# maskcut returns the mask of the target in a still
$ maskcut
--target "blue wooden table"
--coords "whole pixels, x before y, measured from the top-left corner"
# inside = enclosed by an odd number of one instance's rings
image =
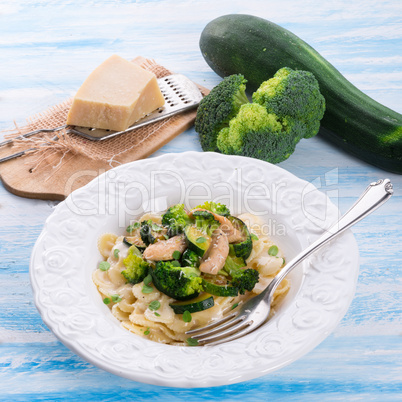
[[[30,253],[47,217],[57,203],[16,197],[0,186],[0,400],[85,400],[241,401],[289,400],[308,401],[337,400],[366,400],[391,401],[402,400],[402,266],[402,195],[402,177],[382,171],[344,153],[319,136],[309,140],[302,140],[293,155],[279,166],[313,183],[329,194],[343,212],[370,182],[387,176],[394,184],[395,196],[384,206],[354,228],[361,255],[360,274],[355,297],[347,314],[333,333],[313,351],[294,363],[274,373],[245,383],[206,389],[177,389],[147,385],[130,381],[105,372],[82,360],[59,342],[43,323],[33,303],[28,271]],[[221,80],[203,60],[198,47],[199,36],[204,26],[216,16],[231,13],[249,13],[268,19],[289,29],[313,46],[359,88],[380,102],[402,113],[402,4],[399,0],[358,2],[342,0],[337,2],[283,0],[239,2],[235,1],[145,0],[88,0],[32,1],[15,0],[0,3],[0,129],[9,128],[15,122],[22,124],[25,118],[71,96],[91,70],[114,52],[129,59],[139,55],[153,58],[174,71],[182,73],[209,89]],[[153,155],[191,150],[201,151],[195,131],[191,128]]]

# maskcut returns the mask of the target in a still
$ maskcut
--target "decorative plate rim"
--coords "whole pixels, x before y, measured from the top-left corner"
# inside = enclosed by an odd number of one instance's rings
[[[286,189],[276,207],[287,211],[277,214],[288,220],[287,227],[298,234],[301,246],[305,247],[329,226],[339,212],[326,195],[316,189],[313,185],[274,165],[249,158],[191,151],[182,153],[174,153],[129,163],[107,171],[83,187],[73,192],[66,200],[59,204],[48,218],[31,254],[30,265],[30,277],[35,304],[44,322],[61,342],[79,356],[98,367],[114,374],[133,380],[151,384],[174,387],[204,387],[226,385],[249,380],[271,372],[291,363],[310,351],[320,343],[333,331],[345,314],[354,296],[358,273],[359,259],[357,244],[351,231],[346,232],[307,260],[303,266],[303,279],[297,293],[289,303],[283,314],[274,317],[270,322],[246,337],[229,343],[211,347],[183,347],[159,344],[137,336],[120,327],[112,315],[104,312],[100,297],[98,304],[85,293],[85,288],[78,284],[78,275],[86,282],[85,274],[90,268],[79,270],[81,261],[79,253],[66,253],[71,244],[84,243],[85,232],[74,233],[75,227],[68,228],[68,222],[72,222],[75,216],[69,204],[74,196],[83,204],[96,196],[111,197],[115,195],[105,183],[114,183],[119,179],[129,180],[133,172],[143,177],[155,168],[161,169],[174,166],[173,171],[180,171],[186,184],[213,166],[220,175],[238,168],[251,177],[242,177],[246,184],[265,177],[274,177],[290,184],[290,191]],[[301,212],[288,201],[292,194],[297,196],[304,189],[314,192],[314,202],[307,202],[315,212],[325,207],[330,212],[325,221],[316,221],[313,214],[307,218],[305,211]],[[95,214],[93,218],[85,216],[75,223],[81,228],[84,222],[91,230],[103,214]],[[66,291],[81,295],[79,310],[65,295]],[[55,228],[60,227],[60,221],[64,223],[62,233],[56,233]],[[104,335],[106,326],[113,336]],[[194,160],[202,167],[198,171],[194,164]],[[60,271],[68,263],[69,269]],[[243,187],[239,187],[238,191],[244,194]],[[191,170],[191,178],[185,176]]]

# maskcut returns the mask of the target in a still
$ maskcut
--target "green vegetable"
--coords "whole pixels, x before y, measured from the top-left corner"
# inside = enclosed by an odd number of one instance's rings
[[[188,248],[184,251],[182,255],[181,260],[183,266],[191,267],[195,267],[198,268],[200,264],[200,261],[201,257],[196,253]]]
[[[295,71],[285,68],[278,71],[273,78],[263,83],[253,95],[254,103],[242,105],[238,113],[229,123],[227,127],[222,128],[217,137],[217,146],[222,153],[240,155],[261,159],[273,163],[278,163],[286,159],[293,153],[298,142],[303,138],[308,138],[317,134],[320,120],[324,112],[324,100],[319,91],[318,83],[312,74],[304,71]]]
[[[259,279],[259,274],[257,270],[249,268],[244,269],[245,265],[243,260],[235,257],[228,256],[225,263],[223,269],[230,275],[231,279],[231,285],[237,288],[240,294],[244,294],[246,290],[247,291],[251,291]]]
[[[182,316],[183,321],[186,322],[191,322],[192,318],[191,313],[188,310],[184,311],[184,312]]]
[[[152,282],[152,277],[149,273],[144,279],[143,281],[144,285],[149,286]]]
[[[189,249],[195,252],[197,255],[202,256],[209,247],[211,240],[210,236],[207,236],[203,230],[199,228],[194,225],[191,225],[186,227],[184,232],[189,244]]]
[[[150,331],[149,326],[145,332],[144,330],[144,335],[149,335],[150,333]]]
[[[128,256],[123,260],[123,264],[125,265],[126,269],[122,270],[121,274],[122,274],[126,281],[132,284],[136,284],[144,280],[148,273],[149,265],[142,257],[141,253],[135,246],[131,246],[129,250]]]
[[[178,260],[181,258],[181,252],[177,250],[175,250],[172,255],[173,257],[173,259]]]
[[[110,267],[110,263],[106,262],[108,261],[103,261],[101,262],[100,262],[98,266],[101,271],[107,271]]]
[[[121,295],[115,294],[117,295],[112,295],[111,298],[112,302],[116,303],[121,301],[123,299],[119,296]]]
[[[304,124],[304,130],[303,138],[309,138],[315,136],[318,132],[320,125],[320,121],[323,117],[325,109],[325,101],[320,92],[318,83],[313,74],[306,71],[296,71],[285,67],[277,71],[274,77],[262,83],[258,90],[254,93],[252,98],[254,103],[257,103],[265,107],[269,113],[273,113],[280,118],[292,118]]]
[[[268,250],[268,254],[272,256],[276,256],[278,252],[279,251],[277,246],[276,245],[272,245]]]
[[[152,301],[149,305],[149,309],[155,311],[159,309],[161,305],[159,301],[157,300]]]
[[[251,237],[253,241],[258,241],[259,240],[258,236],[253,233],[251,233]]]
[[[233,297],[238,295],[238,290],[236,287],[225,285],[218,285],[214,283],[207,281],[204,278],[202,282],[204,291],[208,293],[216,296],[225,297]]]
[[[178,301],[170,303],[170,307],[174,310],[175,314],[182,314],[186,311],[193,313],[206,310],[214,306],[214,299],[210,294],[206,293],[202,293],[202,294],[195,298],[189,301]]]
[[[219,215],[225,216],[229,216],[230,215],[230,211],[227,206],[221,203],[219,203],[211,201],[206,201],[205,203],[196,207],[197,208],[201,208],[216,214]]]
[[[232,244],[231,247],[236,257],[241,257],[245,260],[250,256],[253,246],[252,237],[246,225],[243,221],[236,217],[230,216],[228,218],[236,229],[240,232],[243,238],[241,241]]]
[[[142,240],[146,246],[153,244],[159,240],[165,240],[165,236],[167,233],[167,229],[157,224],[151,220],[141,221],[140,235]]]
[[[402,173],[402,115],[380,104],[359,90],[344,77],[341,73],[316,51],[301,39],[289,31],[273,23],[258,17],[237,14],[223,16],[211,21],[201,33],[200,46],[203,56],[212,69],[223,77],[235,74],[245,75],[250,90],[255,90],[280,68],[289,67],[295,70],[304,70],[313,73],[319,84],[320,90],[326,101],[326,111],[322,120],[320,133],[342,148],[369,163],[392,172]]]
[[[117,259],[119,255],[120,250],[119,249],[115,249],[114,252],[114,257]]]
[[[170,207],[162,217],[162,225],[168,228],[168,235],[171,237],[176,235],[182,233],[184,229],[191,221],[187,214],[183,204],[177,204]]]
[[[231,308],[231,310],[236,309],[234,308],[238,307],[239,303],[235,303]]]
[[[154,285],[159,291],[176,300],[188,300],[197,297],[202,290],[202,279],[200,276],[200,272],[197,268],[191,267],[178,267],[170,262],[160,261],[156,263],[155,269],[151,269],[151,273]]]
[[[186,341],[189,346],[198,346],[198,340],[196,339],[191,338],[187,338]]]
[[[111,301],[110,298],[107,297],[103,299],[104,304],[106,304],[106,305],[110,304]]]
[[[208,96],[204,97],[201,101],[199,106],[195,123],[195,129],[199,134],[199,140],[204,151],[217,151],[216,139],[220,130],[229,123],[229,122],[238,112],[241,105],[248,102],[245,92],[246,87],[245,84],[247,82],[242,75],[237,75],[226,78],[218,85],[212,89]]]
[[[135,231],[135,230],[140,228],[140,224],[139,222],[135,222],[134,224],[129,225],[126,229],[127,232],[131,234],[131,233]]]
[[[154,289],[153,288],[153,287],[148,285],[144,285],[142,289],[142,293],[147,294],[148,294],[152,293]]]

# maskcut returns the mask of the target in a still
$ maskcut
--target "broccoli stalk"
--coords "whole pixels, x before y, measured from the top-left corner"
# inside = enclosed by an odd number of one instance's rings
[[[186,226],[191,223],[191,219],[188,216],[183,204],[177,204],[170,207],[165,213],[162,217],[162,225],[168,228],[168,236],[171,237],[182,233],[185,227]]]
[[[179,267],[172,262],[158,261],[154,269],[151,270],[152,280],[153,283],[158,290],[168,296],[177,300],[188,300],[197,297],[203,290],[202,279],[200,275],[200,271],[196,268],[192,267]]]
[[[243,294],[247,291],[251,291],[259,280],[259,274],[257,270],[249,268],[244,269],[245,264],[239,263],[239,259],[229,256],[228,256],[224,265],[223,270],[229,274],[231,278],[231,285],[239,290],[239,294]]]
[[[136,284],[144,280],[145,277],[147,276],[150,265],[142,258],[139,250],[135,246],[131,246],[128,255],[123,261],[124,266],[125,265],[126,269],[121,272],[121,273],[128,283]]]
[[[210,93],[202,99],[198,108],[197,116],[195,122],[195,129],[199,134],[199,140],[204,151],[217,151],[217,146],[216,141],[219,131],[224,127],[228,126],[229,122],[238,112],[241,105],[249,102],[245,92],[247,80],[241,75],[233,75],[224,78],[222,82],[212,89]]]

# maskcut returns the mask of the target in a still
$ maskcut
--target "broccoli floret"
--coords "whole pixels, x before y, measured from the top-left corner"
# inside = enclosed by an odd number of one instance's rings
[[[223,270],[229,274],[231,278],[230,282],[232,286],[238,289],[240,294],[244,294],[246,290],[247,291],[251,291],[259,280],[259,274],[257,270],[249,268],[244,269],[245,264],[239,263],[239,258],[228,256],[224,265]]]
[[[186,249],[182,255],[181,260],[183,266],[188,267],[194,267],[198,268],[200,264],[201,257],[196,253],[190,249]]]
[[[296,145],[303,136],[304,132],[304,126],[300,121],[290,118],[279,119],[275,114],[271,114],[267,112],[266,108],[258,104],[247,104],[242,106],[238,114],[230,123],[229,129],[223,129],[219,134],[217,143],[220,150],[224,153],[241,155],[260,159],[272,163],[278,163],[288,158],[294,151]]]
[[[136,284],[144,280],[145,277],[147,276],[150,265],[141,257],[141,254],[138,249],[134,246],[132,246],[129,251],[128,255],[123,261],[126,268],[121,273],[127,281],[132,284]]]
[[[177,204],[170,207],[165,213],[162,217],[162,225],[168,228],[168,236],[171,237],[176,235],[182,233],[185,227],[186,226],[191,223],[191,220],[187,214],[183,204]]]
[[[238,112],[241,105],[249,102],[245,93],[247,79],[242,75],[238,74],[224,78],[222,82],[212,89],[210,93],[202,99],[198,108],[197,115],[195,122],[195,129],[199,134],[199,140],[204,151],[217,151],[216,141],[219,131],[224,127],[228,126],[229,122]]]
[[[196,207],[210,211],[218,215],[226,216],[230,216],[230,211],[225,204],[218,203],[211,201],[206,201],[205,203]]]
[[[202,279],[198,268],[190,267],[179,267],[171,262],[159,261],[151,272],[153,283],[158,290],[168,296],[177,300],[188,300],[197,297],[202,290],[203,292]]]
[[[308,138],[315,136],[318,132],[320,125],[320,121],[324,115],[325,107],[325,100],[320,92],[318,82],[312,73],[300,70],[293,70],[286,67],[277,71],[274,77],[262,83],[258,90],[254,93],[252,98],[254,103],[258,103],[266,108],[268,112],[276,115],[280,118],[285,118],[290,117],[299,121],[305,125],[305,130],[303,137]]]

